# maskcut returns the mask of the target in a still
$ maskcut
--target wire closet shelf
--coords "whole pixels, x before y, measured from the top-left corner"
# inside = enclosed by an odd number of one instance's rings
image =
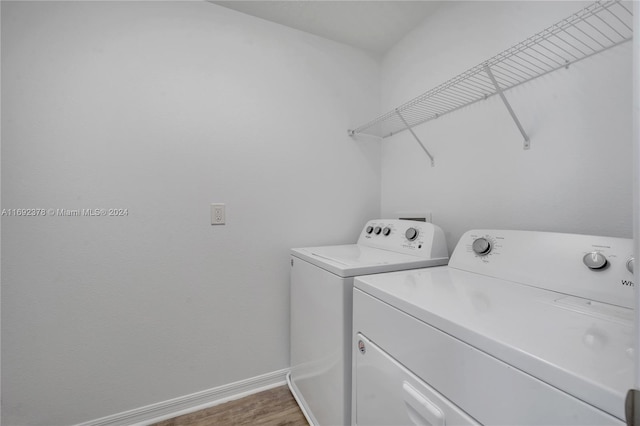
[[[571,64],[633,39],[632,11],[619,0],[597,2],[487,60],[367,123],[348,132],[350,136],[364,134],[385,138],[406,130],[411,132],[434,163],[433,158],[411,129],[416,126],[497,94],[501,97],[525,140],[525,149],[529,148],[529,139],[502,92],[559,69],[567,67]]]

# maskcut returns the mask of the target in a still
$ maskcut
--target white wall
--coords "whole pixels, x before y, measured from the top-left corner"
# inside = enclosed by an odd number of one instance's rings
[[[2,2],[2,207],[60,209],[127,208],[127,217],[2,217],[2,369],[3,425],[68,425],[132,409],[288,367],[289,247],[354,242],[364,221],[379,215],[380,177],[379,143],[353,141],[345,133],[350,126],[376,115],[379,104],[379,64],[360,51],[202,2]],[[209,203],[227,203],[227,226],[210,226]]]
[[[503,228],[569,232],[626,237],[632,237],[632,142],[631,85],[632,77],[631,42],[620,46],[506,92],[507,97],[531,140],[531,150],[523,151],[522,137],[501,101],[497,96],[419,126],[414,130],[435,157],[435,167],[431,168],[428,159],[408,132],[384,140],[382,155],[382,216],[391,216],[395,211],[426,210],[433,212],[433,222],[445,228],[450,250],[465,231],[474,228]],[[435,16],[413,32],[385,56],[382,73],[382,110],[389,110],[495,55],[589,4],[573,2],[449,2],[443,5]]]

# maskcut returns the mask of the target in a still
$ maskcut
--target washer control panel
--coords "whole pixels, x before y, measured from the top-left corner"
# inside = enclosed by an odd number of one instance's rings
[[[381,219],[370,221],[366,224],[359,237],[358,244],[403,253],[432,258],[448,258],[448,252],[444,232],[436,225],[430,223],[396,219]]]
[[[501,230],[472,230],[462,236],[451,257],[449,267],[546,289],[574,296],[630,308],[634,306],[633,257],[633,239],[544,232]]]

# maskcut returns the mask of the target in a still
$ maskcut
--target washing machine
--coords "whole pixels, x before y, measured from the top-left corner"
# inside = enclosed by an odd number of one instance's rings
[[[444,265],[448,262],[448,251],[443,231],[437,226],[430,223],[406,220],[370,220],[362,230],[356,244],[291,249],[291,308],[290,355],[291,369],[288,379],[289,387],[311,425],[331,426],[348,425],[351,420],[351,371],[352,301],[354,276]]]
[[[474,230],[464,234],[455,249],[448,266],[355,278],[354,290],[353,383],[354,396],[353,423],[359,425],[467,424],[507,425],[624,425],[624,394],[633,387],[634,315],[632,239],[526,231]]]

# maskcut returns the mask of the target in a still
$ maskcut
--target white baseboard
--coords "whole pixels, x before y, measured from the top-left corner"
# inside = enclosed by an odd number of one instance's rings
[[[76,426],[143,426],[217,405],[229,401],[241,398],[248,395],[285,384],[289,368],[277,371],[191,394],[101,418],[75,425]]]

